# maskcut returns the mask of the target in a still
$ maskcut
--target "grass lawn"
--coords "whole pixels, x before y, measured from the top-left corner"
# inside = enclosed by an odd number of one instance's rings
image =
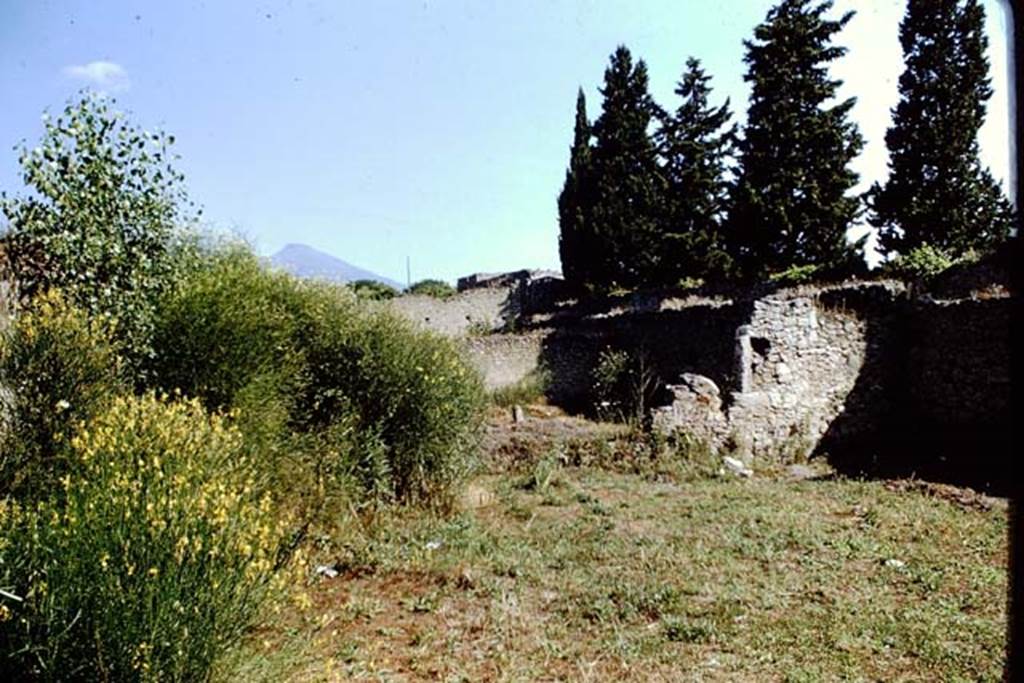
[[[469,484],[462,511],[448,518],[393,514],[350,524],[337,535],[345,544],[323,539],[323,557],[334,560],[340,575],[310,581],[311,607],[284,614],[255,638],[231,675],[240,679],[446,681],[626,680],[643,681],[1000,680],[1004,655],[1007,546],[1005,502],[956,493],[946,496],[912,482],[857,481],[829,478],[796,481],[768,473],[745,479],[679,466],[634,473],[597,466],[565,466],[558,458],[547,457],[498,466]]]

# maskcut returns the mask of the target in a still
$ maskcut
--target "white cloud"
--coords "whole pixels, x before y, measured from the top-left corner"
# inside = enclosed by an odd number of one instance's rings
[[[83,65],[72,65],[64,68],[64,74],[68,77],[87,83],[102,90],[115,91],[125,90],[131,85],[127,73],[123,67],[116,62],[102,61],[93,61]]]

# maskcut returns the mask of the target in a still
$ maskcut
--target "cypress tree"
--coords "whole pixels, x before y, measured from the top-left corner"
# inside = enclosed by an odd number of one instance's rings
[[[955,257],[972,248],[985,249],[1006,238],[1014,222],[1011,205],[988,170],[979,161],[977,136],[985,115],[985,104],[992,94],[985,51],[988,42],[984,32],[984,10],[977,0],[910,0],[899,31],[906,67],[899,81],[900,100],[893,112],[893,124],[885,137],[890,154],[890,176],[884,186],[877,184],[869,191],[870,223],[879,229],[879,239],[884,251],[904,254],[927,243]]]
[[[841,82],[828,77],[828,64],[844,55],[847,49],[832,44],[832,38],[851,20],[853,11],[834,21],[823,17],[834,5],[830,0],[811,6],[811,0],[785,0],[769,11],[765,21],[755,29],[755,40],[745,42],[746,81],[753,85],[744,138],[739,143],[740,159],[738,178],[733,192],[728,231],[731,251],[745,275],[754,277],[800,265],[814,265],[833,270],[846,270],[860,263],[857,245],[849,245],[845,232],[860,213],[860,199],[847,195],[859,178],[848,166],[864,145],[856,125],[848,119],[856,99],[852,98],[827,108],[825,104],[834,98]]]
[[[588,281],[588,265],[593,259],[586,249],[594,243],[588,238],[590,196],[589,189],[591,152],[591,125],[587,117],[585,97],[581,87],[577,96],[574,138],[570,156],[570,163],[563,188],[558,199],[559,224],[560,228],[559,249],[563,275],[566,281],[578,287]]]
[[[588,275],[589,284],[604,290],[616,286],[634,287],[651,283],[659,266],[659,249],[664,186],[654,142],[648,131],[657,108],[648,91],[648,78],[646,64],[639,59],[634,66],[629,49],[620,45],[613,55],[604,77],[602,113],[594,125],[595,144],[592,156],[593,184],[593,201],[590,212],[592,248],[590,252],[599,257]]]
[[[684,277],[701,278],[720,275],[726,267],[721,233],[721,223],[728,195],[729,183],[726,174],[735,141],[736,125],[726,127],[732,117],[728,100],[718,108],[710,107],[709,100],[711,77],[704,72],[698,59],[690,58],[675,93],[683,100],[675,113],[664,115],[657,137],[658,148],[663,160],[663,171],[668,187],[662,253],[662,278],[666,284],[674,285]]]

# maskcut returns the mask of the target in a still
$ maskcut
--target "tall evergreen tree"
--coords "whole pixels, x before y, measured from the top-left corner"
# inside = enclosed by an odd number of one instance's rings
[[[698,59],[690,58],[675,92],[683,101],[674,113],[664,115],[657,136],[658,150],[663,160],[663,171],[668,186],[662,255],[662,277],[667,284],[674,284],[684,277],[702,278],[711,275],[719,275],[725,268],[725,255],[720,232],[730,184],[726,176],[735,141],[736,125],[726,127],[732,117],[728,99],[721,107],[713,108],[709,103],[711,77],[704,72]]]
[[[728,228],[731,251],[746,276],[759,276],[796,265],[816,265],[831,269],[849,269],[861,262],[858,245],[849,245],[845,232],[860,213],[860,199],[847,195],[859,178],[848,166],[864,144],[856,125],[848,119],[855,98],[828,107],[824,105],[834,98],[841,83],[828,77],[828,64],[844,55],[847,49],[832,44],[832,39],[853,17],[852,11],[833,21],[823,16],[833,7],[831,0],[812,5],[811,0],[785,0],[769,11],[765,21],[755,29],[755,40],[745,42],[746,79],[752,86],[747,126],[740,144],[740,167],[733,195]]]
[[[562,191],[558,199],[559,223],[560,227],[559,248],[563,274],[567,282],[578,286],[588,282],[588,265],[593,259],[587,249],[593,245],[593,239],[588,239],[590,198],[589,185],[591,174],[591,125],[587,117],[585,95],[580,87],[577,98],[573,144],[571,148],[570,161]]]
[[[589,252],[599,257],[588,277],[591,285],[603,289],[618,286],[633,287],[650,283],[659,266],[659,250],[664,184],[653,139],[648,131],[658,108],[648,92],[648,78],[646,64],[639,59],[634,66],[630,50],[620,45],[613,55],[604,77],[602,113],[594,125],[595,144],[592,156],[592,202],[590,211],[592,248]]]
[[[890,154],[890,177],[884,186],[876,184],[868,194],[871,224],[879,229],[880,243],[885,251],[905,253],[926,243],[957,255],[971,248],[986,248],[1006,238],[1014,222],[1011,205],[988,170],[979,161],[977,136],[985,115],[985,103],[992,96],[986,55],[987,39],[984,33],[984,10],[978,0],[910,0],[900,28],[900,38],[905,58],[905,69],[899,81],[900,99],[893,113],[893,124],[885,137]]]

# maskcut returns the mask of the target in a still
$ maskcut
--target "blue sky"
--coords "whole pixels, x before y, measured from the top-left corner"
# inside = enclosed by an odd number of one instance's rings
[[[558,267],[556,201],[567,161],[577,86],[585,88],[592,117],[600,111],[598,92],[608,56],[620,42],[649,64],[653,96],[664,106],[675,108],[672,91],[689,54],[703,59],[719,98],[730,96],[741,122],[749,90],[743,82],[742,44],[772,5],[772,0],[731,0],[715,3],[692,0],[331,1],[90,2],[86,0],[2,0],[0,12],[0,189],[19,190],[16,143],[39,139],[42,111],[57,112],[82,86],[107,91],[139,125],[163,128],[174,134],[191,195],[203,208],[211,229],[241,232],[267,254],[290,242],[304,242],[403,283],[408,255],[414,279],[437,277],[452,280],[469,272]],[[842,94],[859,96],[855,116],[869,144],[856,165],[865,185],[885,175],[884,136],[902,65],[896,30],[904,5],[898,0],[837,0],[836,13],[852,7],[860,12],[839,38],[852,51],[833,71],[847,82]],[[1010,164],[1006,26],[1009,16],[998,0],[987,1],[995,94],[981,139],[984,159],[1006,182]]]

